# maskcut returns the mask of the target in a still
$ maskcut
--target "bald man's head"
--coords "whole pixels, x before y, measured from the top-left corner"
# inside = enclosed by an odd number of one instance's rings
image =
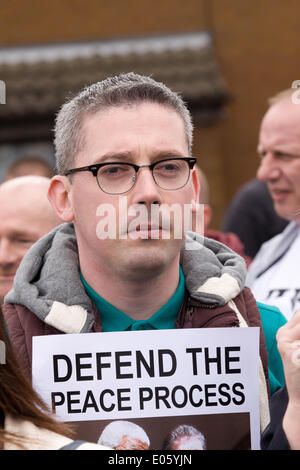
[[[279,216],[290,221],[295,221],[300,227],[300,118],[300,106],[292,101],[292,92],[283,92],[273,99],[270,107],[265,114],[260,127],[258,147],[258,152],[260,156],[260,165],[257,171],[257,178],[267,184],[270,194],[273,200],[275,210]]]
[[[50,231],[61,222],[52,208],[48,200],[47,195],[50,179],[45,177],[37,176],[25,176],[10,180],[0,185],[0,298],[3,299],[7,292],[11,289],[16,271],[22,259],[33,243]]]
[[[48,163],[47,161],[42,158],[26,156],[19,159],[12,163],[12,165],[8,169],[5,175],[4,180],[5,181],[15,178],[30,175],[35,175],[50,178],[54,175],[54,171]]]

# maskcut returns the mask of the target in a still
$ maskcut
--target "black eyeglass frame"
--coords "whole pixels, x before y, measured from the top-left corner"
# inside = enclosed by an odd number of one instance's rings
[[[104,192],[108,194],[123,194],[129,191],[134,187],[137,177],[138,172],[140,168],[148,168],[151,170],[153,178],[156,184],[160,187],[156,181],[153,174],[153,170],[157,164],[170,161],[178,161],[178,160],[187,162],[189,166],[189,170],[192,170],[197,161],[196,158],[190,157],[176,157],[160,160],[148,165],[137,165],[130,162],[115,162],[117,161],[110,162],[100,163],[82,167],[71,169],[63,173],[63,176],[68,176],[73,174],[77,172],[88,171],[92,172],[93,176],[96,177],[99,188]],[[102,189],[100,185],[97,177],[99,169],[105,166],[112,165],[116,164],[125,164],[134,168],[136,175],[135,181],[131,188],[126,191],[122,193],[108,193]],[[189,179],[188,176],[186,183],[180,187],[176,189],[180,189],[186,185]],[[167,190],[174,190],[174,189],[167,189],[161,188]]]

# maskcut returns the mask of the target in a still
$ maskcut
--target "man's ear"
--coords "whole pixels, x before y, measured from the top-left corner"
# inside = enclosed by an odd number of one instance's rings
[[[74,218],[73,208],[72,207],[70,195],[71,184],[69,180],[66,176],[57,175],[52,178],[49,187],[48,194],[48,198],[54,209],[59,217],[65,222],[71,222]]]
[[[197,204],[199,204],[200,192],[200,185],[196,170],[192,170],[192,177],[193,191],[192,208],[192,212],[196,212],[197,208]]]

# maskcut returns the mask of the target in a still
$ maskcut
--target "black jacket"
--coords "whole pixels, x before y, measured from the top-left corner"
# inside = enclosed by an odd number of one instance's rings
[[[262,435],[261,442],[261,450],[290,450],[290,447],[282,427],[282,423],[285,412],[287,407],[288,401],[288,395],[286,387],[280,389],[273,394],[270,400],[270,422]]]

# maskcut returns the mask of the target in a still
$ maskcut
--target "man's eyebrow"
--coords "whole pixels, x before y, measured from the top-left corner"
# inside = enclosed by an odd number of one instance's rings
[[[274,151],[274,155],[278,157],[285,156],[293,158],[299,158],[299,153],[295,152],[289,151],[276,150],[278,151]]]
[[[111,152],[97,157],[94,162],[95,164],[99,163],[103,163],[111,161],[119,161],[117,160],[124,161],[128,161],[133,158],[131,152]]]
[[[180,152],[176,150],[167,150],[165,151],[161,151],[154,154],[153,153],[153,158],[157,159],[172,158],[184,158],[190,156],[188,155],[184,155]]]
[[[30,239],[36,236],[37,235],[33,232],[26,232],[16,229],[14,229],[9,232],[9,236],[15,238],[26,238]]]
[[[273,155],[278,158],[285,156],[287,156],[293,158],[299,158],[299,153],[285,150],[279,150],[281,149],[275,150],[276,149],[272,150]],[[258,145],[257,150],[258,153],[261,157],[266,152],[263,146]]]
[[[127,152],[110,152],[106,154],[98,156],[99,157],[95,158],[94,164],[101,163],[111,162],[116,161],[133,162],[135,158],[134,154],[129,151]],[[174,158],[183,158],[187,156],[176,150],[162,150],[157,152],[153,152],[150,157],[151,161],[163,159]]]

